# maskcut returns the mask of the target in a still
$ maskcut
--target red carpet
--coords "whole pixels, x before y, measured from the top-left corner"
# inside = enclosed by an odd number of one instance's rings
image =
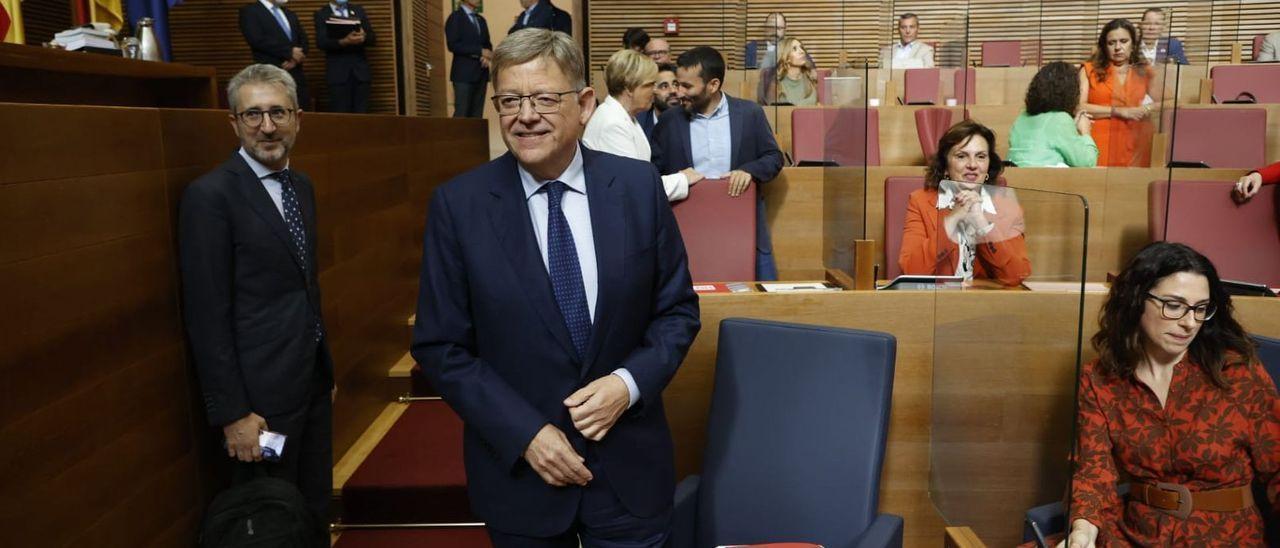
[[[343,532],[333,548],[492,548],[489,538],[483,527],[467,528],[385,530],[353,530]]]
[[[462,457],[462,422],[443,400],[412,403],[346,483],[342,489],[343,523],[355,524],[418,523],[446,523],[479,522],[471,513],[466,491],[466,480]]]

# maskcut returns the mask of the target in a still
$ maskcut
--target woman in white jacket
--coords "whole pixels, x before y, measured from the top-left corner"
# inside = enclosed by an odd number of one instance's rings
[[[582,141],[591,149],[640,160],[651,161],[651,150],[649,142],[636,118],[640,113],[648,111],[652,106],[654,87],[658,74],[657,65],[648,57],[629,48],[617,52],[611,56],[605,69],[605,77],[608,95],[602,104],[598,106],[587,124]],[[689,187],[704,177],[690,168],[677,173],[662,175],[662,181],[669,201],[678,201],[687,197]]]

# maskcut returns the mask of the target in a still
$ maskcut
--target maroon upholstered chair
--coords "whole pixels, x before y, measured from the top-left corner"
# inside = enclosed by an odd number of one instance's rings
[[[982,63],[983,67],[1017,67],[1022,66],[1022,40],[996,40],[983,42],[981,47]]]
[[[929,159],[936,154],[939,139],[952,125],[952,111],[945,108],[926,108],[915,111],[916,128],[926,166],[929,162]]]
[[[954,74],[953,90],[955,97],[959,105],[971,105],[976,103],[976,87],[977,71],[973,67],[969,67],[962,70],[956,70]]]
[[[1252,42],[1251,61],[1257,61],[1261,53],[1261,49],[1263,45],[1266,34],[1258,34],[1253,37]]]
[[[1235,181],[1154,181],[1149,184],[1149,232],[1151,239],[1183,243],[1192,247],[1212,260],[1221,278],[1280,287],[1280,228],[1277,224],[1276,185],[1267,185],[1247,203],[1237,205],[1230,196]]]
[[[1175,111],[1171,109],[1165,111],[1164,127],[1173,134],[1172,146],[1168,160],[1180,162],[1201,163],[1213,168],[1253,168],[1266,164],[1265,146],[1266,142],[1266,108],[1214,108],[1210,109],[1180,108]]]
[[[840,165],[845,166],[880,165],[880,154],[878,138],[878,113],[877,109],[853,108],[794,108],[792,112],[792,160],[798,165]]]
[[[940,68],[923,68],[921,69],[908,69],[904,71],[904,86],[903,103],[908,105],[919,104],[937,104],[939,99],[940,83]]]
[[[826,78],[832,75],[832,69],[816,69],[816,80],[818,99],[818,104],[823,105],[827,104],[827,91],[824,83]]]
[[[752,184],[738,197],[728,196],[728,179],[702,180],[690,187],[688,197],[672,205],[689,259],[689,269],[694,282],[726,281],[747,281],[755,279],[756,252],[756,185]]]
[[[1211,68],[1210,73],[1213,88],[1212,95],[1215,102],[1219,103],[1236,99],[1242,93],[1247,92],[1253,95],[1258,103],[1280,103],[1280,64],[1262,64],[1234,65],[1221,65]]]
[[[884,189],[884,241],[885,263],[881,270],[884,279],[891,280],[902,274],[898,261],[901,248],[908,198],[913,191],[924,187],[924,176],[894,176],[886,178]],[[996,186],[1006,186],[1007,182],[1002,175],[997,180]]]

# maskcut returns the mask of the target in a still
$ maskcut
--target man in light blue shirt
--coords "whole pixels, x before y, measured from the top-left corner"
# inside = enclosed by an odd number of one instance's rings
[[[753,183],[762,184],[773,180],[782,169],[782,156],[763,110],[754,102],[730,97],[721,90],[725,69],[723,57],[712,47],[697,47],[684,52],[677,60],[677,93],[684,109],[670,109],[661,116],[652,136],[653,162],[661,173],[672,173],[691,168],[708,178],[726,178],[730,180],[729,195],[738,197]],[[756,238],[756,280],[776,280],[778,275],[767,225],[762,191],[758,191]]]

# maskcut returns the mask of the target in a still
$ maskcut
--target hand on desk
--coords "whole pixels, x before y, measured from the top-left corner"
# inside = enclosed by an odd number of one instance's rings
[[[530,443],[523,456],[533,469],[547,484],[558,487],[563,487],[571,484],[578,485],[585,485],[594,478],[584,464],[585,459],[576,453],[564,434],[551,424],[547,424],[538,432]]]
[[[1099,530],[1096,526],[1087,520],[1083,519],[1076,519],[1072,524],[1068,537],[1058,544],[1056,548],[1095,548]]]
[[[1256,172],[1252,172],[1240,178],[1233,190],[1233,198],[1240,203],[1246,202],[1252,198],[1260,189],[1262,185],[1262,176]]]
[[[563,401],[568,408],[575,427],[586,438],[593,441],[599,441],[603,438],[630,405],[630,393],[626,384],[619,375],[607,374],[575,392]]]
[[[703,175],[696,171],[692,168],[685,168],[679,172],[684,175],[688,181],[688,185],[692,186],[705,178]]]
[[[738,197],[745,191],[752,181],[752,176],[747,172],[739,170],[733,170],[728,175],[729,181],[728,194],[732,197]]]
[[[261,448],[259,444],[259,433],[268,429],[266,421],[260,416],[252,412],[244,417],[226,425],[223,428],[228,456],[244,462],[256,462],[262,460]]]

